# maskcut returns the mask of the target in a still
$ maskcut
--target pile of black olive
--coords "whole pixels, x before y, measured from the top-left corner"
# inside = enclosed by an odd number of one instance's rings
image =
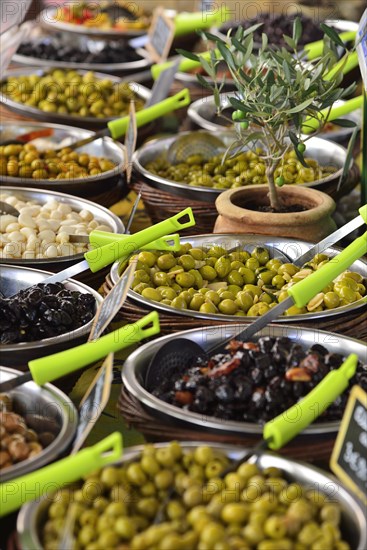
[[[265,12],[258,17],[239,21],[230,21],[221,27],[220,31],[226,34],[229,29],[233,29],[232,36],[240,24],[245,29],[262,22],[262,26],[255,30],[254,35],[254,42],[261,44],[263,32],[268,36],[269,42],[281,46],[288,47],[284,40],[283,35],[292,36],[293,30],[293,23],[296,16],[301,20],[303,30],[302,35],[299,41],[299,45],[304,45],[322,39],[323,33],[319,26],[310,18],[302,14],[295,14],[293,17],[282,14],[274,14],[269,12]]]
[[[216,355],[210,358],[200,357],[191,365],[166,380],[153,390],[152,394],[164,401],[190,411],[231,421],[265,423],[295,404],[308,393],[332,370],[339,368],[345,359],[341,354],[331,353],[322,345],[316,344],[306,350],[299,344],[286,337],[262,337],[257,343],[232,341],[228,347],[228,353]],[[349,391],[345,391],[325,412],[318,420],[323,421],[339,420],[342,416],[348,397]],[[367,391],[367,365],[359,362],[356,374],[350,381],[350,387],[357,383]]]
[[[66,289],[62,283],[44,284],[40,283],[27,289],[20,291],[10,298],[0,298],[0,344],[6,345],[22,342],[30,342],[57,336],[74,330],[86,324],[93,319],[95,314],[96,302],[92,294]]]
[[[53,61],[60,61],[78,63],[85,63],[96,64],[109,63],[114,64],[132,62],[141,60],[141,56],[136,53],[135,49],[124,42],[106,42],[102,50],[98,52],[90,51],[84,47],[80,48],[76,47],[65,42],[65,40],[57,36],[53,40],[49,38],[45,38],[37,42],[28,42],[22,43],[18,49],[17,54],[29,57],[33,57]]]

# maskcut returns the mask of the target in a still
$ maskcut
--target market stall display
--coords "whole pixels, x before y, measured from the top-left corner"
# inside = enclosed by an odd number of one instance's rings
[[[366,256],[365,207],[349,199],[359,194],[360,89],[349,85],[351,77],[359,79],[357,54],[352,51],[358,24],[347,21],[321,21],[262,13],[258,20],[228,22],[228,8],[195,13],[158,10],[150,31],[151,15],[125,1],[53,4],[40,14],[24,44],[15,27],[7,50],[19,48],[0,84],[0,109],[5,118],[0,126],[0,256],[2,260],[0,293],[0,381],[0,523],[7,550],[53,550],[57,548],[183,550],[327,550],[365,550],[367,539],[364,497],[337,471],[345,486],[330,475],[329,461],[338,431],[345,432],[346,402],[358,389],[362,414],[367,393]],[[165,90],[144,88],[139,82],[152,81],[167,67]],[[150,41],[162,63],[155,65],[141,46]],[[350,222],[341,228],[340,212],[346,200]],[[288,426],[289,414],[301,411],[302,419]],[[122,449],[122,438],[126,447],[148,440],[148,446]],[[174,37],[171,52],[181,56],[164,60]],[[47,489],[49,482],[59,484],[55,492]],[[179,36],[185,50],[176,50]],[[189,131],[194,121],[202,130]],[[133,168],[132,181],[124,175]],[[49,384],[54,381],[64,394]]]

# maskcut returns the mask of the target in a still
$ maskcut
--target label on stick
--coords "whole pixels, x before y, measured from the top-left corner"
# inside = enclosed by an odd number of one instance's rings
[[[331,457],[330,462],[330,468],[347,487],[351,490],[367,505],[367,395],[360,386],[354,386],[351,391]]]
[[[79,423],[71,455],[77,453],[84,443],[88,435],[97,421],[107,404],[109,399],[113,374],[112,374],[114,354],[110,353],[107,357],[97,373],[80,404],[79,409]]]
[[[125,167],[127,183],[129,184],[131,179],[132,169],[132,160],[136,145],[137,137],[137,125],[136,120],[135,105],[134,101],[130,101],[129,118],[128,126],[125,138],[125,150],[126,158]]]
[[[153,62],[158,63],[166,61],[174,38],[175,30],[175,26],[173,20],[166,15],[162,7],[158,7],[154,12],[151,26],[148,32],[148,42],[146,45],[146,49]]]

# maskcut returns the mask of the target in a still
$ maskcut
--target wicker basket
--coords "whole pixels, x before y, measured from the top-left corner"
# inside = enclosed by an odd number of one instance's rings
[[[155,442],[161,441],[176,440],[186,441],[191,440],[197,440],[227,444],[240,445],[244,447],[254,447],[260,440],[259,436],[253,436],[244,433],[243,436],[235,435],[220,435],[207,431],[191,429],[150,415],[136,398],[124,388],[123,388],[118,401],[117,407],[127,424],[133,427],[144,435],[148,441]],[[323,462],[328,463],[335,440],[335,435],[330,433],[330,436],[299,436],[291,442],[283,449],[279,451],[281,455],[310,462]]]
[[[346,313],[338,317],[316,320],[314,319],[296,323],[304,327],[339,333],[343,335],[353,337],[367,342],[367,307],[364,307],[355,312]],[[174,332],[190,329],[199,328],[203,326],[215,326],[219,324],[227,324],[226,322],[219,319],[215,321],[211,320],[179,315],[174,313],[168,313],[159,311],[160,327],[160,335],[171,334]],[[128,298],[121,309],[116,320],[120,319],[130,323],[136,322],[140,318],[149,313],[150,309]],[[109,292],[113,285],[109,275],[108,275],[102,288],[102,293],[105,297]],[[246,317],[241,318],[241,323],[246,324]]]
[[[141,193],[145,208],[153,223],[157,223],[176,214],[189,206],[192,208],[196,223],[194,227],[180,232],[181,235],[203,234],[212,233],[218,213],[214,204],[202,201],[195,201],[191,199],[186,199],[173,194],[162,191],[142,182],[135,181],[133,185],[134,190]]]

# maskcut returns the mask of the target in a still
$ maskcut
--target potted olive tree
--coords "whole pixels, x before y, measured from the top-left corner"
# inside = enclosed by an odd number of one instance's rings
[[[232,117],[235,122],[236,135],[225,155],[235,155],[244,149],[254,149],[265,165],[268,187],[252,185],[222,193],[217,200],[218,212],[224,211],[227,217],[231,217],[233,201],[237,208],[242,208],[247,194],[251,194],[250,202],[251,209],[266,211],[266,219],[275,214],[291,212],[292,221],[310,209],[310,198],[316,191],[295,185],[283,185],[291,182],[302,183],[302,177],[312,177],[312,166],[305,155],[307,138],[302,133],[308,118],[319,118],[319,127],[317,133],[321,132],[328,118],[328,112],[336,101],[352,94],[355,84],[345,89],[341,86],[343,77],[342,66],[330,77],[329,73],[338,60],[338,47],[344,46],[337,33],[326,25],[322,25],[324,33],[322,55],[312,64],[308,62],[303,52],[298,50],[298,42],[302,34],[302,24],[297,17],[294,22],[292,37],[284,36],[288,48],[275,46],[268,43],[267,35],[263,34],[261,48],[254,52],[253,32],[261,25],[255,25],[246,30],[240,27],[233,36],[230,31],[225,41],[210,33],[201,33],[205,39],[216,46],[216,52],[212,48],[210,60],[206,60],[199,55],[183,52],[188,57],[198,60],[214,83],[209,83],[202,75],[198,75],[201,84],[213,92],[218,114],[221,114],[220,94],[223,84],[218,75],[218,65],[224,61],[238,92],[228,99],[235,110]],[[316,202],[327,209],[329,217],[335,207],[333,201],[321,193]],[[349,124],[349,121],[337,120],[338,124]],[[262,198],[257,208],[255,196]],[[324,232],[332,230],[331,221]],[[302,198],[297,195],[307,195],[306,203]],[[283,218],[282,224],[289,223]]]

